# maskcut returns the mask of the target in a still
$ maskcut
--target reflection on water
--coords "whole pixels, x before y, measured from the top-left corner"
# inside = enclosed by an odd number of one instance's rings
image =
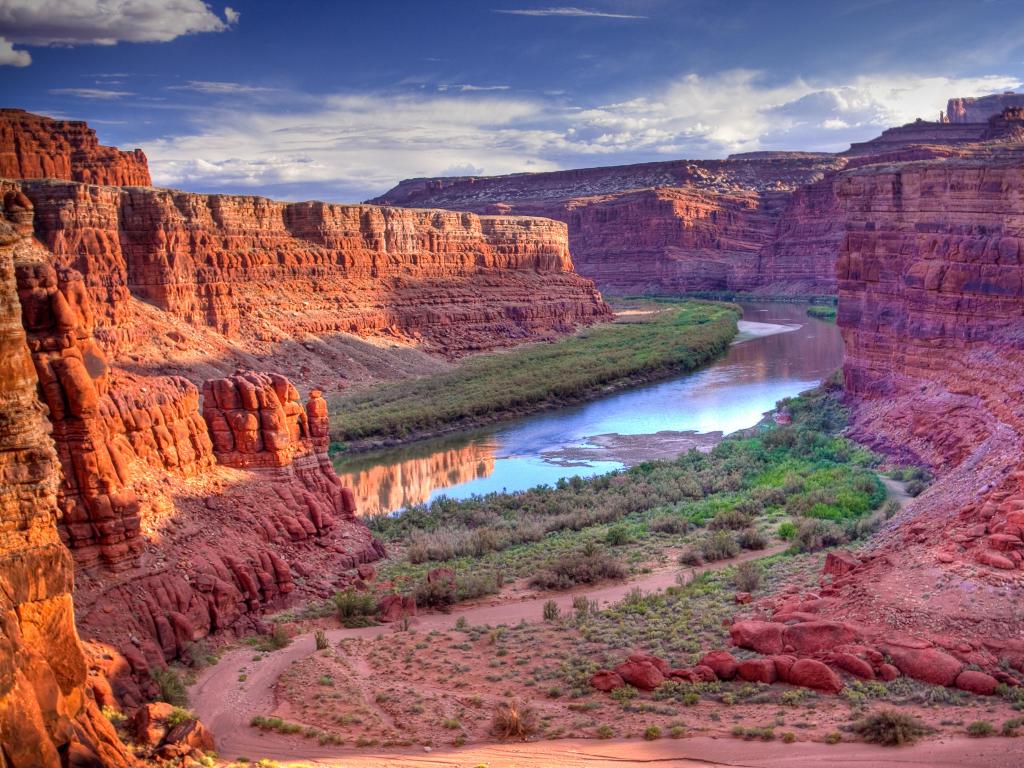
[[[570,464],[545,460],[543,455],[570,446],[588,445],[588,438],[603,434],[642,435],[665,431],[730,432],[752,426],[779,400],[813,386],[842,364],[842,341],[836,325],[806,317],[806,305],[788,304],[744,304],[744,321],[795,326],[795,330],[764,336],[742,333],[723,358],[693,374],[619,393],[585,404],[551,411],[481,431],[362,456],[336,465],[343,482],[354,487],[361,513],[391,512],[445,495],[456,498],[502,490],[513,491],[554,482],[569,475],[590,476],[622,467],[616,461],[589,461]]]

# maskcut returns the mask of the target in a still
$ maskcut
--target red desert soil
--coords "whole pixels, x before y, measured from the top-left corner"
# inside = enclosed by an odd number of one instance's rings
[[[320,765],[371,766],[547,766],[638,766],[656,762],[671,766],[896,765],[1018,767],[1024,759],[1024,744],[1010,739],[943,738],[896,750],[849,741],[838,747],[811,740],[792,744],[741,741],[727,736],[727,730],[741,714],[746,725],[772,714],[777,706],[739,704],[729,709],[736,717],[720,726],[721,733],[655,741],[618,738],[606,740],[569,738],[518,743],[488,743],[487,729],[493,707],[513,685],[483,680],[487,670],[474,667],[470,652],[450,654],[459,638],[447,635],[458,627],[501,624],[526,633],[541,648],[558,652],[556,632],[540,620],[542,603],[553,598],[564,613],[570,613],[573,599],[581,594],[603,605],[618,602],[632,589],[659,590],[676,583],[676,569],[665,568],[631,581],[550,595],[533,593],[517,599],[510,594],[481,604],[459,606],[450,613],[421,614],[414,622],[415,632],[398,632],[391,626],[327,630],[329,649],[316,653],[312,631],[295,637],[290,647],[259,657],[249,647],[232,651],[202,675],[190,693],[197,714],[217,735],[220,754]],[[339,722],[366,726],[367,734],[428,737],[431,749],[419,745],[386,747],[367,741],[363,747],[317,743],[315,739],[258,730],[248,724],[254,715],[273,715],[305,725]],[[527,689],[516,692],[548,718],[572,716],[561,699],[554,703]],[[441,718],[461,716],[471,745],[451,747],[453,730],[443,730]],[[688,571],[685,578],[780,552],[779,547]],[[432,643],[432,650],[411,671],[400,658],[418,641]],[[816,726],[828,729],[838,724],[829,700],[821,700]],[[389,709],[408,722],[410,712],[423,713],[425,703],[429,719],[403,731]],[[716,725],[695,712],[686,729],[709,731]],[[445,673],[452,661],[465,663],[458,681]],[[337,702],[316,705],[318,689]],[[617,726],[631,717],[619,712],[609,714]]]

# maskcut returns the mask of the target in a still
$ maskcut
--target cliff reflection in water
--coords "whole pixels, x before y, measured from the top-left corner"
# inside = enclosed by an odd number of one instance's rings
[[[335,467],[343,484],[353,488],[356,498],[358,515],[372,515],[386,513],[425,503],[438,491],[488,477],[494,472],[496,441],[490,437],[469,438],[462,436],[386,451],[386,461],[382,462],[382,456],[372,453],[362,455],[348,461],[335,461]]]
[[[343,482],[354,488],[361,514],[392,512],[446,495],[459,500],[475,494],[522,490],[572,476],[593,476],[623,467],[613,451],[589,450],[602,447],[593,438],[608,435],[634,439],[633,461],[659,457],[658,441],[641,437],[662,432],[729,433],[755,425],[781,399],[813,387],[842,364],[843,341],[836,325],[807,317],[804,304],[746,304],[740,336],[723,356],[698,372],[615,393],[584,404],[547,411],[469,434],[359,456],[336,466]]]

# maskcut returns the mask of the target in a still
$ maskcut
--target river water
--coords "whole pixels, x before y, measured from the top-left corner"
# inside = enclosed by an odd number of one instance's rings
[[[752,303],[743,305],[744,315],[737,338],[724,356],[695,373],[616,393],[583,404],[550,411],[476,431],[362,455],[334,463],[343,483],[354,489],[360,514],[397,511],[445,495],[455,499],[497,491],[518,491],[571,476],[588,476],[608,472],[646,459],[671,457],[692,447],[707,448],[721,435],[755,425],[779,400],[812,387],[841,366],[843,345],[836,325],[806,317],[806,304]]]

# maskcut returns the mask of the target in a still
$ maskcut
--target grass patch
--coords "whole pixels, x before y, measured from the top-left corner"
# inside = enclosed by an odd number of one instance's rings
[[[812,305],[806,309],[806,314],[810,317],[829,322],[836,322],[837,316],[837,309],[835,306],[817,305]]]
[[[693,301],[659,304],[650,314],[626,316],[615,322],[592,327],[552,343],[533,344],[504,352],[475,356],[460,363],[455,369],[415,380],[375,386],[372,390],[346,396],[331,402],[331,437],[336,443],[375,439],[401,440],[465,428],[507,416],[522,414],[551,405],[581,401],[604,389],[696,369],[722,353],[737,332],[738,308],[731,305]]]

